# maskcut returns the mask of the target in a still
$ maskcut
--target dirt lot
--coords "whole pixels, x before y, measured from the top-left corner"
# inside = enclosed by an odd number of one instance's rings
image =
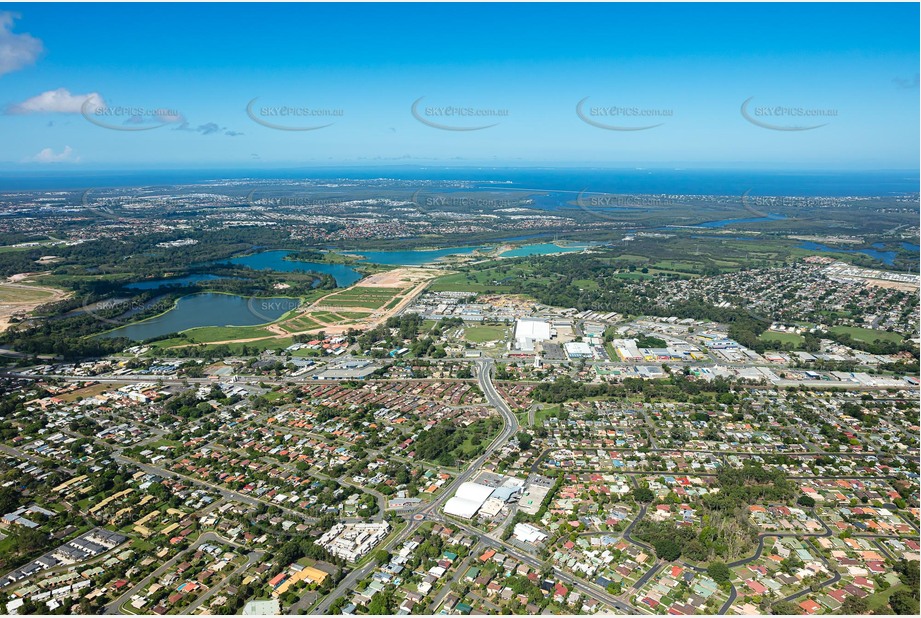
[[[434,269],[424,268],[403,267],[388,271],[374,274],[361,281],[359,285],[363,287],[408,287],[444,274],[446,272]]]
[[[27,314],[40,305],[49,302],[60,300],[66,297],[68,293],[59,289],[39,286],[33,283],[38,277],[34,275],[16,275],[0,283],[0,332],[5,331],[10,324],[10,318],[15,315],[23,315]]]

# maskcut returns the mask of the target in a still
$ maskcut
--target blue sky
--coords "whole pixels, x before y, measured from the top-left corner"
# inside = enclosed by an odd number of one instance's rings
[[[0,6],[0,161],[4,169],[208,168],[354,164],[671,166],[850,169],[918,168],[919,163],[918,4],[573,4],[493,5],[468,4],[344,5],[8,4]],[[437,115],[447,108],[460,108],[487,116]],[[276,116],[279,108],[297,109],[301,115]]]

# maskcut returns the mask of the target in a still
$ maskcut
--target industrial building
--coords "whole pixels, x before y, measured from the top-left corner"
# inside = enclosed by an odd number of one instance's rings
[[[569,359],[575,359],[592,358],[593,354],[591,346],[585,342],[569,342],[564,344],[565,352]]]
[[[614,339],[612,344],[618,356],[624,362],[644,361],[644,355],[638,350],[636,339]]]
[[[517,319],[515,330],[515,339],[514,344],[517,349],[524,352],[533,352],[537,343],[549,340],[552,336],[550,322],[543,320],[528,318]]]

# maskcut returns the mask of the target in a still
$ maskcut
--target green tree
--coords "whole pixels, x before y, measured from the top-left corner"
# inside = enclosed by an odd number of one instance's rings
[[[708,575],[715,581],[720,584],[730,581],[732,573],[728,566],[725,563],[717,561],[718,562],[713,562],[708,565],[707,570]]]
[[[655,541],[654,547],[658,558],[668,561],[673,561],[678,559],[681,554],[681,546],[672,538],[663,538]]]
[[[868,604],[865,598],[860,598],[852,595],[847,597],[840,608],[839,613],[850,615],[866,614],[868,610]]]
[[[379,592],[373,596],[368,606],[368,615],[385,615],[394,614],[393,607],[393,594],[389,592]]]
[[[811,508],[815,506],[816,502],[812,497],[805,495],[801,495],[797,500],[797,504],[807,508]]]
[[[907,589],[898,590],[890,596],[889,604],[892,609],[893,613],[900,615],[918,615],[919,611],[919,601],[917,597],[918,591],[917,587],[914,591]]]
[[[636,501],[642,503],[648,503],[652,501],[655,497],[654,493],[647,487],[639,487],[633,490],[633,496]]]

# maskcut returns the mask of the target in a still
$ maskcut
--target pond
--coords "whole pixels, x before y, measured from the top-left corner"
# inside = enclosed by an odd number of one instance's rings
[[[273,321],[300,305],[297,299],[281,297],[250,298],[234,295],[205,293],[181,297],[171,309],[150,319],[120,327],[102,334],[103,337],[126,337],[136,341],[140,341],[193,328],[212,326],[253,326]]]

